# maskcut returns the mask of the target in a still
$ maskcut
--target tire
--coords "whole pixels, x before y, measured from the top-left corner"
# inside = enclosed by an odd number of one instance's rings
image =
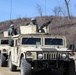
[[[6,60],[6,57],[2,54],[0,54],[0,67],[6,67],[6,62],[7,64]]]
[[[75,62],[73,60],[67,63],[67,65],[68,65],[66,70],[66,74],[63,75],[75,75]]]
[[[21,75],[31,75],[31,67],[30,63],[28,63],[23,57],[21,60]]]
[[[69,71],[68,69],[68,75],[75,75],[75,62],[74,61],[70,61],[69,64],[69,69],[68,67]]]
[[[10,71],[16,71],[17,70],[17,66],[13,65],[11,60],[11,56],[10,55],[8,62],[8,66]]]

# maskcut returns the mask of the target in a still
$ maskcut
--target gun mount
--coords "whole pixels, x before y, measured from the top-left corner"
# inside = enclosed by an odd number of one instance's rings
[[[48,21],[41,26],[38,30],[40,32],[46,32],[47,34],[47,28],[51,22],[52,22],[53,18],[49,21]]]

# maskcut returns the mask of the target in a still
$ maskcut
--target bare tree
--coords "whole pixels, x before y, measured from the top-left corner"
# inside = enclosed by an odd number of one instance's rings
[[[65,2],[68,15],[68,19],[70,19],[70,15],[69,4],[70,0],[64,0]]]
[[[59,6],[55,6],[53,10],[53,11],[55,15],[56,16],[60,16],[62,11],[61,7]]]
[[[41,7],[38,3],[36,6],[38,12],[41,17],[42,17],[42,14],[43,12]]]

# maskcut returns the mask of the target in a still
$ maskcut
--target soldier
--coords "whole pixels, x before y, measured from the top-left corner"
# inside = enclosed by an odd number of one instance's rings
[[[28,25],[36,25],[36,29],[38,33],[38,25],[36,21],[36,18],[32,18],[31,21],[32,22]]]
[[[31,24],[32,25],[36,25],[37,24],[36,19],[37,18],[32,18],[31,21],[30,25]]]
[[[11,35],[12,36],[17,34],[17,30],[14,28],[14,24],[11,24],[9,29],[8,30],[8,35]]]

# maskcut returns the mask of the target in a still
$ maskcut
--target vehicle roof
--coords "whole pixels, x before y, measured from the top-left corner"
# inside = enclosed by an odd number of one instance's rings
[[[27,37],[34,37],[32,36],[36,37],[34,36],[39,37],[50,37],[54,38],[52,37],[57,38],[67,38],[64,36],[58,35],[54,35],[41,33],[36,33],[38,34],[20,34],[12,36],[11,37],[13,38],[24,37],[22,36]]]

